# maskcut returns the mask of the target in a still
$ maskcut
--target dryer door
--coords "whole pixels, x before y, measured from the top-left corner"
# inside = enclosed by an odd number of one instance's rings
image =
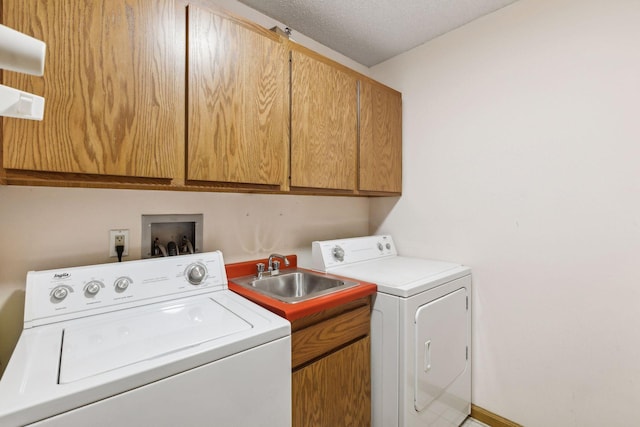
[[[441,396],[447,389],[467,368],[467,337],[469,332],[467,328],[467,294],[466,289],[462,288],[437,299],[418,308],[415,315],[415,351],[414,406],[416,411],[420,412]]]

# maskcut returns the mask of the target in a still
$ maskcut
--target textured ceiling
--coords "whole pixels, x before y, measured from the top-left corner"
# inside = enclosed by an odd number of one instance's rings
[[[368,67],[375,65],[484,15],[512,3],[517,0],[238,0],[241,2],[286,25],[293,30],[292,39],[297,31],[346,56]]]

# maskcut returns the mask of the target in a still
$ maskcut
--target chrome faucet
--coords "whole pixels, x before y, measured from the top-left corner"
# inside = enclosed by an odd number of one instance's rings
[[[272,260],[275,258],[279,258],[283,260],[285,266],[289,266],[290,264],[289,260],[284,256],[279,254],[271,254],[268,259],[268,270],[272,276],[274,275],[278,275],[279,273],[280,263],[281,262],[277,261]]]

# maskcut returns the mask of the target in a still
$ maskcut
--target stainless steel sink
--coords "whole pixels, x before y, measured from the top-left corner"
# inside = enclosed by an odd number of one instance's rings
[[[233,283],[287,303],[295,303],[300,302],[346,289],[357,286],[358,282],[350,281],[325,275],[321,273],[314,273],[296,269],[291,270],[283,270],[280,274],[273,276],[264,275],[261,279],[256,276],[248,276],[232,279],[230,279]]]

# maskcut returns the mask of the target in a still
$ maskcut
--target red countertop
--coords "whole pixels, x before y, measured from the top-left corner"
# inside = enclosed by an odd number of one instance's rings
[[[243,287],[234,283],[232,279],[256,274],[256,263],[267,263],[268,259],[260,259],[251,261],[229,264],[225,266],[229,284],[229,289],[258,304],[272,312],[290,321],[298,319],[376,293],[377,289],[376,285],[368,282],[357,281],[359,285],[351,288],[296,303],[286,303]],[[291,265],[280,270],[297,269],[297,255],[286,255]],[[350,278],[331,274],[325,276],[355,281]],[[314,271],[315,274],[323,274]]]

